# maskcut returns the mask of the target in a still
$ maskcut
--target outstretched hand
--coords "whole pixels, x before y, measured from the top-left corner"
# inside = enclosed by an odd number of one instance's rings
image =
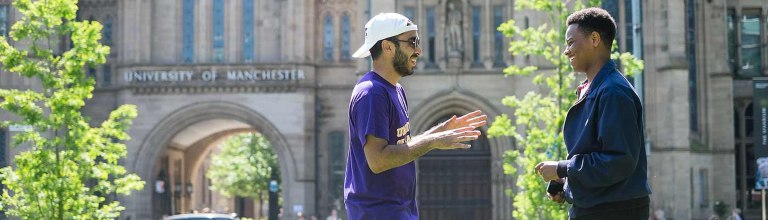
[[[471,112],[462,116],[458,117],[454,115],[449,119],[437,125],[432,131],[436,133],[466,127],[470,127],[473,129],[487,125],[487,115],[483,114],[479,109],[475,111]]]
[[[433,141],[433,148],[446,150],[451,149],[464,149],[472,147],[468,144],[460,143],[478,139],[479,135],[481,135],[481,131],[474,130],[474,127],[464,127],[430,134],[431,138]]]

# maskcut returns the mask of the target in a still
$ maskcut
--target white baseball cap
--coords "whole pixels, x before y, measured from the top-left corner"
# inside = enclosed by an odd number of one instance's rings
[[[418,30],[416,25],[403,15],[396,13],[381,13],[372,18],[365,26],[365,39],[364,44],[351,56],[355,58],[364,58],[369,56],[370,54],[369,50],[379,41],[405,32]]]

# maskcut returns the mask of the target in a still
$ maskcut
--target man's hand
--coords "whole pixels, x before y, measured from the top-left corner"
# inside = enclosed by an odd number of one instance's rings
[[[437,149],[445,150],[456,149],[463,149],[470,148],[470,145],[461,143],[462,142],[472,141],[478,139],[481,132],[476,130],[472,127],[465,127],[439,132],[428,135],[428,138],[431,139],[432,148]]]
[[[432,129],[432,133],[442,132],[445,131],[452,130],[465,127],[471,127],[475,129],[479,127],[487,125],[487,115],[482,114],[480,110],[475,111],[471,112],[460,117],[458,117],[455,115],[446,121],[439,124]]]
[[[535,168],[536,173],[540,175],[544,180],[545,181],[555,180],[559,178],[557,174],[557,170],[558,162],[556,161],[545,161],[536,165]]]
[[[561,204],[565,201],[564,198],[564,192],[560,191],[562,192],[559,192],[555,195],[553,195],[549,193],[547,193],[547,198],[554,202],[561,203]]]
[[[564,200],[564,193],[565,192],[561,191],[554,195],[548,192],[547,193],[547,198],[552,201],[563,204],[562,203],[566,200]],[[565,180],[564,178],[559,178],[554,180],[552,180],[564,185]]]

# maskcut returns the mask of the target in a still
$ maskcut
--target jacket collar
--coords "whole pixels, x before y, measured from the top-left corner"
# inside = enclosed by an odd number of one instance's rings
[[[590,84],[589,87],[591,87],[587,90],[592,90],[593,88],[597,88],[601,83],[607,79],[610,74],[616,70],[616,65],[614,61],[609,59],[601,69]]]
[[[573,105],[575,105],[579,104],[582,100],[588,98],[586,97],[591,96],[595,93],[592,92],[593,89],[598,88],[599,85],[608,78],[609,75],[615,71],[616,65],[614,61],[609,59],[599,71],[598,73],[592,81],[593,82],[589,82],[588,88],[586,88],[580,92],[587,92],[588,94],[579,97],[582,97],[576,101]],[[581,83],[586,83],[587,79]]]

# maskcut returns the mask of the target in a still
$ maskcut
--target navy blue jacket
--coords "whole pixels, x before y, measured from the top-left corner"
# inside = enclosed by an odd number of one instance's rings
[[[568,152],[567,160],[563,160],[558,163],[558,176],[566,177],[564,192],[566,201],[573,204],[576,210],[589,208],[605,203],[616,202],[645,197],[651,193],[647,178],[647,164],[643,129],[641,101],[630,84],[616,68],[614,61],[608,61],[590,83],[587,94],[576,102],[569,110],[564,123],[563,136]]]

